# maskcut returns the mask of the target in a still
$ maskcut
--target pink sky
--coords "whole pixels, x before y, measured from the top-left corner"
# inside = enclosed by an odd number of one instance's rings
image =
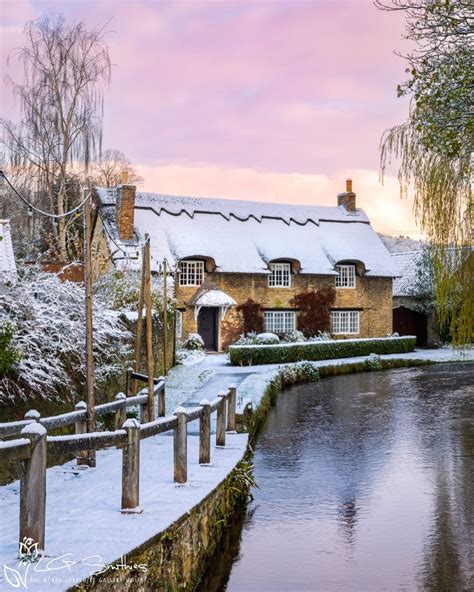
[[[106,93],[104,147],[120,148],[138,167],[145,180],[142,189],[158,192],[299,203],[334,204],[347,176],[352,176],[359,205],[367,211],[377,231],[417,235],[409,201],[400,200],[395,177],[388,177],[383,187],[379,181],[379,143],[382,131],[406,118],[407,102],[396,98],[395,86],[405,77],[405,64],[392,50],[404,48],[402,15],[378,12],[370,0],[239,0],[148,1],[75,0],[51,1],[3,0],[1,5],[2,47],[1,75],[19,76],[12,66],[7,70],[6,57],[10,49],[21,44],[23,23],[50,11],[61,12],[71,19],[84,20],[93,27],[109,21],[107,37],[114,66],[111,86]],[[2,85],[2,112],[13,119],[17,117],[16,107],[7,89]]]

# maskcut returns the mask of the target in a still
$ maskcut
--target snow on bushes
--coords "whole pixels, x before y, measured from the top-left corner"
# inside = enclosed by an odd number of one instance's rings
[[[229,350],[230,364],[235,365],[246,365],[273,364],[295,362],[303,360],[319,360],[361,356],[365,356],[373,353],[382,354],[413,352],[417,337],[409,336],[395,338],[379,338],[336,340],[327,340],[316,342],[292,343],[285,343],[277,345],[238,345],[230,346]]]
[[[21,355],[10,370],[0,374],[0,401],[24,399],[31,397],[77,399],[79,395],[83,397],[85,378],[85,315],[84,290],[81,285],[69,282],[62,283],[56,275],[28,269],[16,284],[5,288],[0,293],[0,326],[10,322],[17,328],[11,338],[11,344]],[[131,354],[131,336],[120,320],[120,312],[110,310],[108,301],[100,294],[94,296],[94,352],[95,376],[98,387],[125,367]]]
[[[141,280],[139,272],[132,270],[111,270],[96,281],[94,285],[94,291],[104,300],[109,304],[110,308],[124,312],[129,311],[136,313],[138,308],[140,285]],[[162,312],[163,306],[163,280],[162,276],[151,275],[152,300],[153,311]],[[174,290],[172,278],[168,278],[167,288],[168,298],[168,313],[174,313]]]
[[[382,362],[380,356],[374,353],[371,353],[367,359],[365,360],[365,364],[366,368],[370,371],[377,371],[382,369]]]
[[[183,347],[188,350],[202,350],[204,347],[204,342],[201,336],[196,333],[192,333],[187,337],[183,343]]]
[[[256,339],[256,343],[259,344],[265,345],[278,344],[280,341],[279,337],[275,334],[273,333],[268,332],[264,333],[261,333],[257,334]]]
[[[276,344],[280,343],[280,339],[276,334],[267,332],[268,333],[262,333],[248,332],[250,333],[242,334],[240,337],[235,343],[235,345],[267,345]]]

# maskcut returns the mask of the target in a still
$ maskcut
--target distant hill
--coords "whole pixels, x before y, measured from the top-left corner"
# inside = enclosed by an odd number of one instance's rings
[[[380,238],[384,243],[390,253],[405,252],[410,251],[421,250],[424,244],[423,241],[416,240],[408,238],[409,237],[399,236],[397,237],[378,233]]]

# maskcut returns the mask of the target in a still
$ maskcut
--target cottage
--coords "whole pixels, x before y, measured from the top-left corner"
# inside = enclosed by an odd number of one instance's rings
[[[397,274],[388,251],[372,228],[365,213],[356,207],[356,195],[352,190],[352,181],[348,180],[345,192],[339,194],[335,207],[276,204],[218,199],[183,197],[136,192],[135,186],[122,185],[112,189],[97,188],[95,192],[100,214],[95,233],[96,246],[116,267],[127,265],[138,268],[137,245],[147,232],[151,237],[152,269],[157,271],[159,263],[164,258],[180,269],[175,289],[178,311],[177,333],[180,338],[194,332],[201,334],[208,349],[219,351],[227,341],[237,320],[236,306],[251,298],[264,308],[265,329],[270,332],[287,333],[296,328],[298,312],[289,302],[299,292],[329,286],[335,286],[336,298],[331,315],[333,333],[338,336],[367,337],[385,336],[392,331],[392,278]]]
[[[16,280],[17,276],[17,272],[11,237],[10,224],[9,220],[4,220],[0,219],[0,283],[8,283]]]

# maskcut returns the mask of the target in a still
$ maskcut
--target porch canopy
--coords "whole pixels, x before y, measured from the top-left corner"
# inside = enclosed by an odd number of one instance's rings
[[[199,312],[202,307],[217,307],[221,309],[222,318],[224,318],[228,308],[237,304],[235,300],[223,291],[218,289],[210,289],[200,293],[193,303],[195,310],[195,318],[197,319]]]

